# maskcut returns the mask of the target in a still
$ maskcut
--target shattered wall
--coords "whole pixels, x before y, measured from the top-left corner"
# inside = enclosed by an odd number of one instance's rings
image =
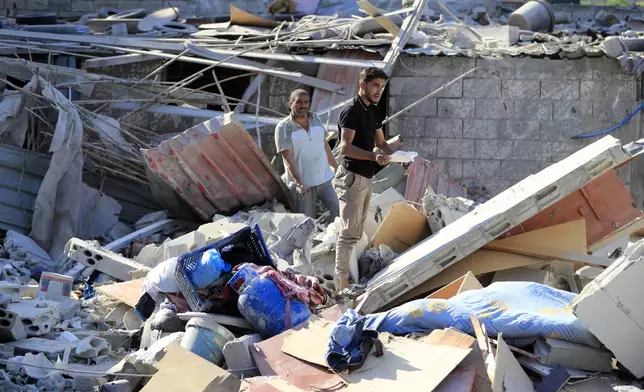
[[[406,114],[395,119],[388,125],[390,134],[402,134],[405,140],[405,149],[414,150],[434,162],[466,187],[484,187],[494,196],[530,174],[535,173],[596,140],[596,138],[576,140],[570,139],[573,135],[601,131],[617,123],[638,107],[640,81],[634,77],[623,74],[617,61],[607,58],[583,58],[575,60],[559,60],[528,58],[503,59],[497,61],[467,58],[422,56],[424,57],[403,57],[396,68],[389,85],[389,114],[393,114],[416,100],[476,66],[480,68],[473,75],[454,84],[434,98],[429,99]],[[644,199],[642,175],[632,175],[631,171],[641,173],[637,162],[620,170],[620,178],[630,186],[640,208]],[[637,139],[640,134],[640,114],[629,123],[612,134],[625,143]]]

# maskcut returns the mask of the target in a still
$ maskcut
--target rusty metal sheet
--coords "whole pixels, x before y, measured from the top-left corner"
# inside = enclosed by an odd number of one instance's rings
[[[420,158],[416,158],[410,168],[405,193],[405,199],[416,203],[420,203],[428,186],[431,186],[435,193],[443,195],[447,197],[466,197],[466,189],[457,183],[435,165],[426,159]]]
[[[630,193],[619,178],[615,169],[611,170],[528,220],[510,230],[505,236],[509,236],[523,233],[538,229],[560,224],[583,218],[586,222],[587,247],[615,232],[625,225],[643,216],[642,211],[635,207]]]
[[[257,205],[274,198],[288,205],[286,188],[266,157],[258,147],[233,112],[209,120],[187,130],[178,136],[163,142],[155,148],[142,151],[149,169],[159,174],[203,219],[208,220],[216,213],[231,213],[243,208]]]

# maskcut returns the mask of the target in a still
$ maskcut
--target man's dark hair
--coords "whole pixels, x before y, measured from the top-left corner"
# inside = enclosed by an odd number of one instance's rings
[[[375,79],[384,79],[385,81],[389,79],[389,77],[382,69],[375,67],[370,67],[361,69],[359,81],[362,82],[367,83]]]

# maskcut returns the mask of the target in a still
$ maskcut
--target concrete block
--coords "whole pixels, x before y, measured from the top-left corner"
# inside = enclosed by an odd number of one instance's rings
[[[428,76],[436,76],[457,77],[475,67],[475,59],[464,57],[451,56],[447,57],[429,56],[422,56],[414,58],[414,70]]]
[[[637,108],[638,104],[633,101],[622,101],[609,100],[605,101],[593,101],[593,118],[600,121],[620,121],[629,115]]]
[[[78,330],[73,332],[77,338],[81,340],[91,336],[99,337],[104,339],[109,343],[111,347],[120,347],[129,350],[132,337],[139,330],[131,332],[123,330],[98,331],[88,330]],[[53,340],[60,336],[62,332],[51,332],[40,336],[43,338]]]
[[[513,117],[514,113],[514,102],[511,100],[504,100],[482,99],[480,100],[476,100],[476,104],[475,117],[482,119],[509,119]]]
[[[580,120],[592,118],[593,112],[592,102],[588,101],[554,101],[554,109],[553,118],[555,121],[566,120]]]
[[[421,117],[407,117],[401,116],[394,119],[389,123],[387,124],[388,128],[389,134],[402,135],[404,140],[404,137],[420,137],[425,136],[425,118]]]
[[[499,129],[498,137],[502,139],[521,140],[527,139],[530,140],[538,140],[540,137],[540,121],[516,120],[502,120]]]
[[[458,138],[463,137],[463,120],[459,119],[427,118],[425,121],[424,134],[420,136],[426,136],[434,138]]]
[[[468,139],[438,139],[437,152],[437,157],[442,158],[473,158],[475,150],[475,141]]]
[[[616,68],[614,71],[606,70],[593,70],[593,80],[606,81],[623,81],[628,80],[632,78],[632,76],[626,74],[620,69]],[[613,61],[618,65],[619,67],[618,62]]]
[[[595,100],[602,97],[613,100],[627,100],[632,101],[636,100],[636,86],[634,81],[623,81],[619,82],[611,81],[603,81],[598,80],[594,81],[580,81],[580,100]]]
[[[503,120],[470,119],[463,120],[463,136],[467,138],[480,139],[499,139],[499,129]]]
[[[523,160],[546,161],[551,160],[552,152],[552,143],[548,142],[540,141],[516,140],[518,141],[514,141],[513,151],[512,155],[514,159]]]
[[[476,112],[475,101],[471,99],[462,99],[440,98],[438,100],[438,107],[437,116],[441,118],[474,118]]]
[[[644,294],[644,287],[641,283],[641,278],[644,274],[644,264],[642,257],[644,253],[644,242],[639,241],[632,253],[619,258],[582,291],[571,303],[575,315],[590,332],[609,350],[613,353],[619,362],[638,378],[644,377],[644,309],[641,305],[641,299]]]
[[[416,76],[412,77],[395,77],[390,79],[389,84],[389,94],[392,96],[417,96],[422,97],[434,91],[453,80],[453,77],[437,77]],[[445,97],[450,98],[460,98],[463,93],[462,81],[459,80],[438,93],[434,96],[437,98]]]
[[[106,340],[96,336],[89,336],[77,342],[77,346],[75,350],[76,355],[82,358],[95,358],[99,356],[108,355],[111,350],[110,344]]]
[[[535,354],[541,358],[537,362],[550,367],[560,367],[576,369],[595,372],[610,372],[612,369],[612,360],[613,356],[611,352],[607,350],[594,348],[581,344],[569,342],[563,340],[548,338],[538,340],[534,345]]]
[[[26,1],[27,5],[27,9],[32,10],[44,10],[48,9],[49,5],[49,0],[28,0]]]
[[[392,78],[397,77],[407,77],[416,76],[416,73],[413,72],[414,66],[414,58],[410,56],[406,55],[401,55],[395,65],[391,75]]]
[[[495,179],[475,179],[474,186],[481,188],[485,188],[485,189],[491,196],[495,196],[500,193],[515,185],[514,181]]]
[[[40,338],[31,338],[23,340],[7,343],[8,346],[13,347],[17,355],[23,355],[27,353],[42,353],[49,358],[55,358],[59,355],[64,353],[64,351],[68,349],[72,350],[77,347],[78,342],[74,342],[55,340]]]
[[[545,100],[514,100],[514,118],[518,119],[537,120],[553,120],[553,102]]]
[[[22,340],[27,337],[25,328],[20,319],[19,314],[4,309],[0,309],[0,342],[4,343]]]
[[[532,174],[536,173],[540,171],[540,167],[539,162],[533,161],[506,160],[501,162],[500,174],[500,178],[506,180],[513,180],[518,181],[523,179]]]
[[[405,138],[404,145],[404,149],[410,151],[414,151],[418,153],[422,157],[426,159],[437,157],[437,147],[438,139],[423,137]]]
[[[481,59],[477,59],[477,65],[478,69],[475,71],[474,75],[476,79],[515,79],[515,69],[498,66],[493,65],[498,60],[490,61]],[[483,62],[484,66],[478,65],[478,64]]]
[[[132,388],[130,382],[127,380],[117,380],[100,385],[96,390],[99,392],[131,392]]]
[[[150,268],[117,254],[98,248],[91,243],[77,238],[72,238],[67,243],[65,249],[65,254],[71,259],[80,263],[121,280],[127,281],[132,279],[131,273],[142,272],[149,272]]]
[[[502,80],[502,95],[504,98],[521,99],[532,99],[540,97],[540,82],[537,80]]]
[[[38,336],[50,332],[53,326],[58,322],[60,314],[60,303],[54,301],[40,300],[22,300],[22,301],[9,304],[6,310],[18,314],[26,330],[28,336]]]
[[[239,378],[245,378],[259,376],[260,374],[252,357],[250,350],[254,349],[254,344],[262,341],[262,337],[257,334],[246,335],[226,343],[223,348],[223,353],[229,372]]]
[[[564,100],[579,100],[580,85],[580,81],[569,81],[555,80],[547,81],[545,80],[540,82],[541,84],[541,98],[547,99]]]
[[[437,98],[428,98],[400,116],[407,117],[428,117],[430,116],[435,117],[437,114]],[[393,96],[389,98],[388,106],[389,104],[389,113],[394,114],[423,98],[419,96],[409,97],[411,96]]]
[[[246,227],[246,224],[230,221],[226,219],[222,219],[215,222],[202,225],[195,231],[195,242],[196,248],[192,250],[208,245],[226,237]]]
[[[549,80],[553,79],[554,75],[553,71],[539,71],[520,69],[515,69],[515,78],[518,80]]]
[[[463,97],[468,98],[501,98],[501,80],[497,79],[465,79],[463,82]]]
[[[475,153],[475,159],[507,159],[512,156],[513,148],[513,141],[509,140],[476,140]]]
[[[434,159],[430,161],[437,166],[439,169],[448,174],[449,177],[455,180],[463,178],[463,161],[458,159]]]
[[[501,165],[501,161],[493,160],[463,160],[463,176],[467,178],[467,177],[478,178],[498,178],[500,170]]]

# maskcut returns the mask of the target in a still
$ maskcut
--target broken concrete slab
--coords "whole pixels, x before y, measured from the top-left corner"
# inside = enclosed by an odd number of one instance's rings
[[[438,274],[446,268],[454,264],[492,240],[605,173],[637,156],[641,151],[631,149],[629,145],[622,147],[618,139],[607,136],[534,175],[528,177],[477,208],[470,213],[401,255],[369,282],[367,293],[358,300],[365,300],[363,311],[369,313],[374,312]],[[630,150],[634,151],[632,156]]]
[[[80,263],[123,281],[127,281],[132,279],[132,273],[146,273],[150,271],[150,268],[117,254],[101,249],[86,241],[76,238],[72,238],[67,243],[65,249],[65,254],[70,258]]]
[[[15,349],[16,354],[21,355],[28,353],[43,353],[49,358],[56,358],[57,355],[62,354],[66,349],[74,350],[79,342],[74,342],[55,340],[40,338],[29,338],[19,341],[7,343],[7,345]]]
[[[644,295],[644,287],[641,283],[641,278],[644,274],[644,263],[642,258],[644,254],[644,242],[640,241],[632,252],[618,259],[592,282],[586,286],[580,294],[571,304],[574,313],[584,326],[602,342],[616,357],[619,362],[638,378],[644,377],[644,311],[641,305],[641,299]]]
[[[255,377],[260,375],[259,370],[255,364],[251,354],[251,350],[254,350],[254,344],[262,341],[261,335],[256,334],[251,335],[246,335],[228,342],[223,346],[223,355],[224,355],[228,371],[238,378],[242,378]]]
[[[539,356],[538,362],[549,367],[560,367],[600,372],[610,372],[612,369],[612,360],[613,356],[611,352],[607,350],[594,348],[584,345],[551,338],[536,341],[534,348],[535,355]]]
[[[129,245],[133,241],[137,239],[144,238],[148,236],[162,231],[170,227],[178,225],[179,221],[171,219],[166,219],[151,224],[147,226],[109,243],[102,248],[114,252],[118,252]]]

